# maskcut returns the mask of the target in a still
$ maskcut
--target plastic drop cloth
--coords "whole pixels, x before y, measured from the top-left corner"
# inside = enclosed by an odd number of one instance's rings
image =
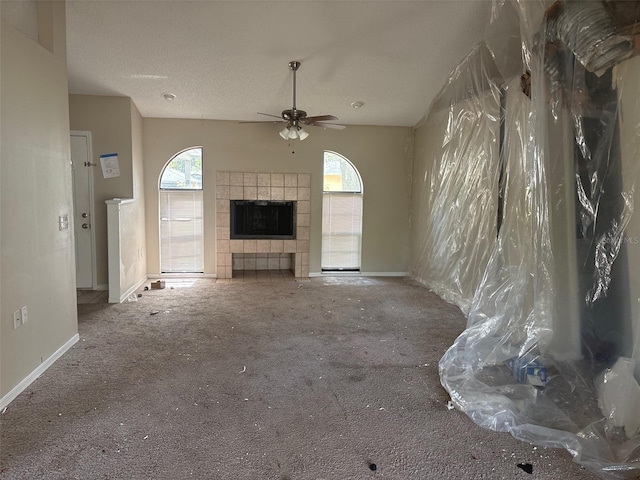
[[[640,271],[640,195],[636,194],[640,167],[640,57],[634,55],[633,24],[640,19],[638,2],[624,2],[625,13],[620,15],[618,2],[494,1],[484,41],[476,47],[452,74],[416,133],[412,226],[415,278],[464,310],[468,317],[467,327],[439,362],[441,379],[455,406],[480,425],[541,446],[566,448],[577,462],[602,478],[640,479]]]

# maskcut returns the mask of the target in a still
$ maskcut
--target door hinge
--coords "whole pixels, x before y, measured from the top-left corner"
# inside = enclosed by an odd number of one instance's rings
[[[96,163],[86,162],[84,162],[84,166],[86,167],[90,167],[98,165]]]

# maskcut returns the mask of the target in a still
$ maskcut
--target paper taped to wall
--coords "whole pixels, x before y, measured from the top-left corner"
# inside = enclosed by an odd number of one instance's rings
[[[120,175],[118,156],[117,153],[111,153],[107,154],[99,155],[103,176],[104,179],[108,178],[119,177]]]

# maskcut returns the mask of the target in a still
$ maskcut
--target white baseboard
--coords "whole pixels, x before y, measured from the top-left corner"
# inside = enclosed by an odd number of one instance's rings
[[[76,334],[72,337],[34,370],[9,392],[0,399],[0,411],[6,407],[21,393],[50,367],[58,359],[79,340],[79,334]]]
[[[154,273],[148,273],[147,276],[148,279],[157,279],[184,278],[217,278],[217,274],[203,273],[160,273],[162,274]]]
[[[114,301],[113,302],[111,296],[109,299],[109,303],[121,303],[125,301],[128,297],[144,284],[147,280],[147,276],[145,276],[137,282],[132,286],[124,293],[121,295],[119,299],[115,298],[113,299]]]
[[[408,276],[407,272],[345,272],[333,271],[331,272],[310,272],[309,277],[343,276],[360,277],[404,277]]]
[[[408,275],[407,272],[363,272],[359,274],[362,276],[373,277],[405,277]]]

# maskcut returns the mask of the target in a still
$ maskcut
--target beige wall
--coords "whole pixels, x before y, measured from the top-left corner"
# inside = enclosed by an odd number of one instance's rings
[[[236,122],[145,118],[144,124],[145,179],[147,260],[148,274],[159,274],[158,180],[163,167],[174,154],[190,147],[203,146],[203,169],[205,233],[205,273],[214,274],[216,270],[215,245],[215,171],[221,171],[311,173],[311,239],[310,270],[311,274],[320,272],[323,151],[327,149],[337,152],[349,159],[359,171],[363,179],[364,189],[362,272],[406,272],[408,256],[408,222],[412,132],[410,128],[351,126],[341,131],[309,127],[310,136],[303,142],[295,142],[295,153],[278,135],[280,125],[266,124],[252,124],[240,125]]]
[[[105,201],[112,198],[134,198],[134,177],[132,132],[133,106],[130,98],[124,97],[81,95],[69,95],[69,113],[70,129],[75,130],[91,131],[92,135],[93,164],[95,163],[93,179],[94,183],[94,218],[92,224],[96,240],[96,265],[97,281],[99,286],[106,286],[108,282],[107,231],[106,205]],[[120,177],[103,179],[99,158],[101,154],[117,153],[120,167]],[[137,152],[141,157],[141,146],[138,138]],[[139,159],[137,168],[142,169]]]
[[[133,197],[135,201],[130,213],[128,227],[131,232],[131,237],[122,247],[124,255],[131,259],[127,268],[124,281],[125,291],[146,278],[147,271],[146,258],[145,204],[144,187],[144,161],[143,138],[143,118],[134,103],[130,101],[131,117],[132,170],[133,180]]]
[[[0,132],[1,200],[0,337],[0,398],[6,395],[61,347],[74,339],[77,329],[72,202],[72,177],[70,159],[65,40],[65,6],[62,1],[50,4],[50,28],[53,54],[3,21],[1,27],[1,115]],[[24,305],[28,306],[29,322],[13,330],[13,311]],[[58,231],[59,215],[69,215],[69,230]]]

